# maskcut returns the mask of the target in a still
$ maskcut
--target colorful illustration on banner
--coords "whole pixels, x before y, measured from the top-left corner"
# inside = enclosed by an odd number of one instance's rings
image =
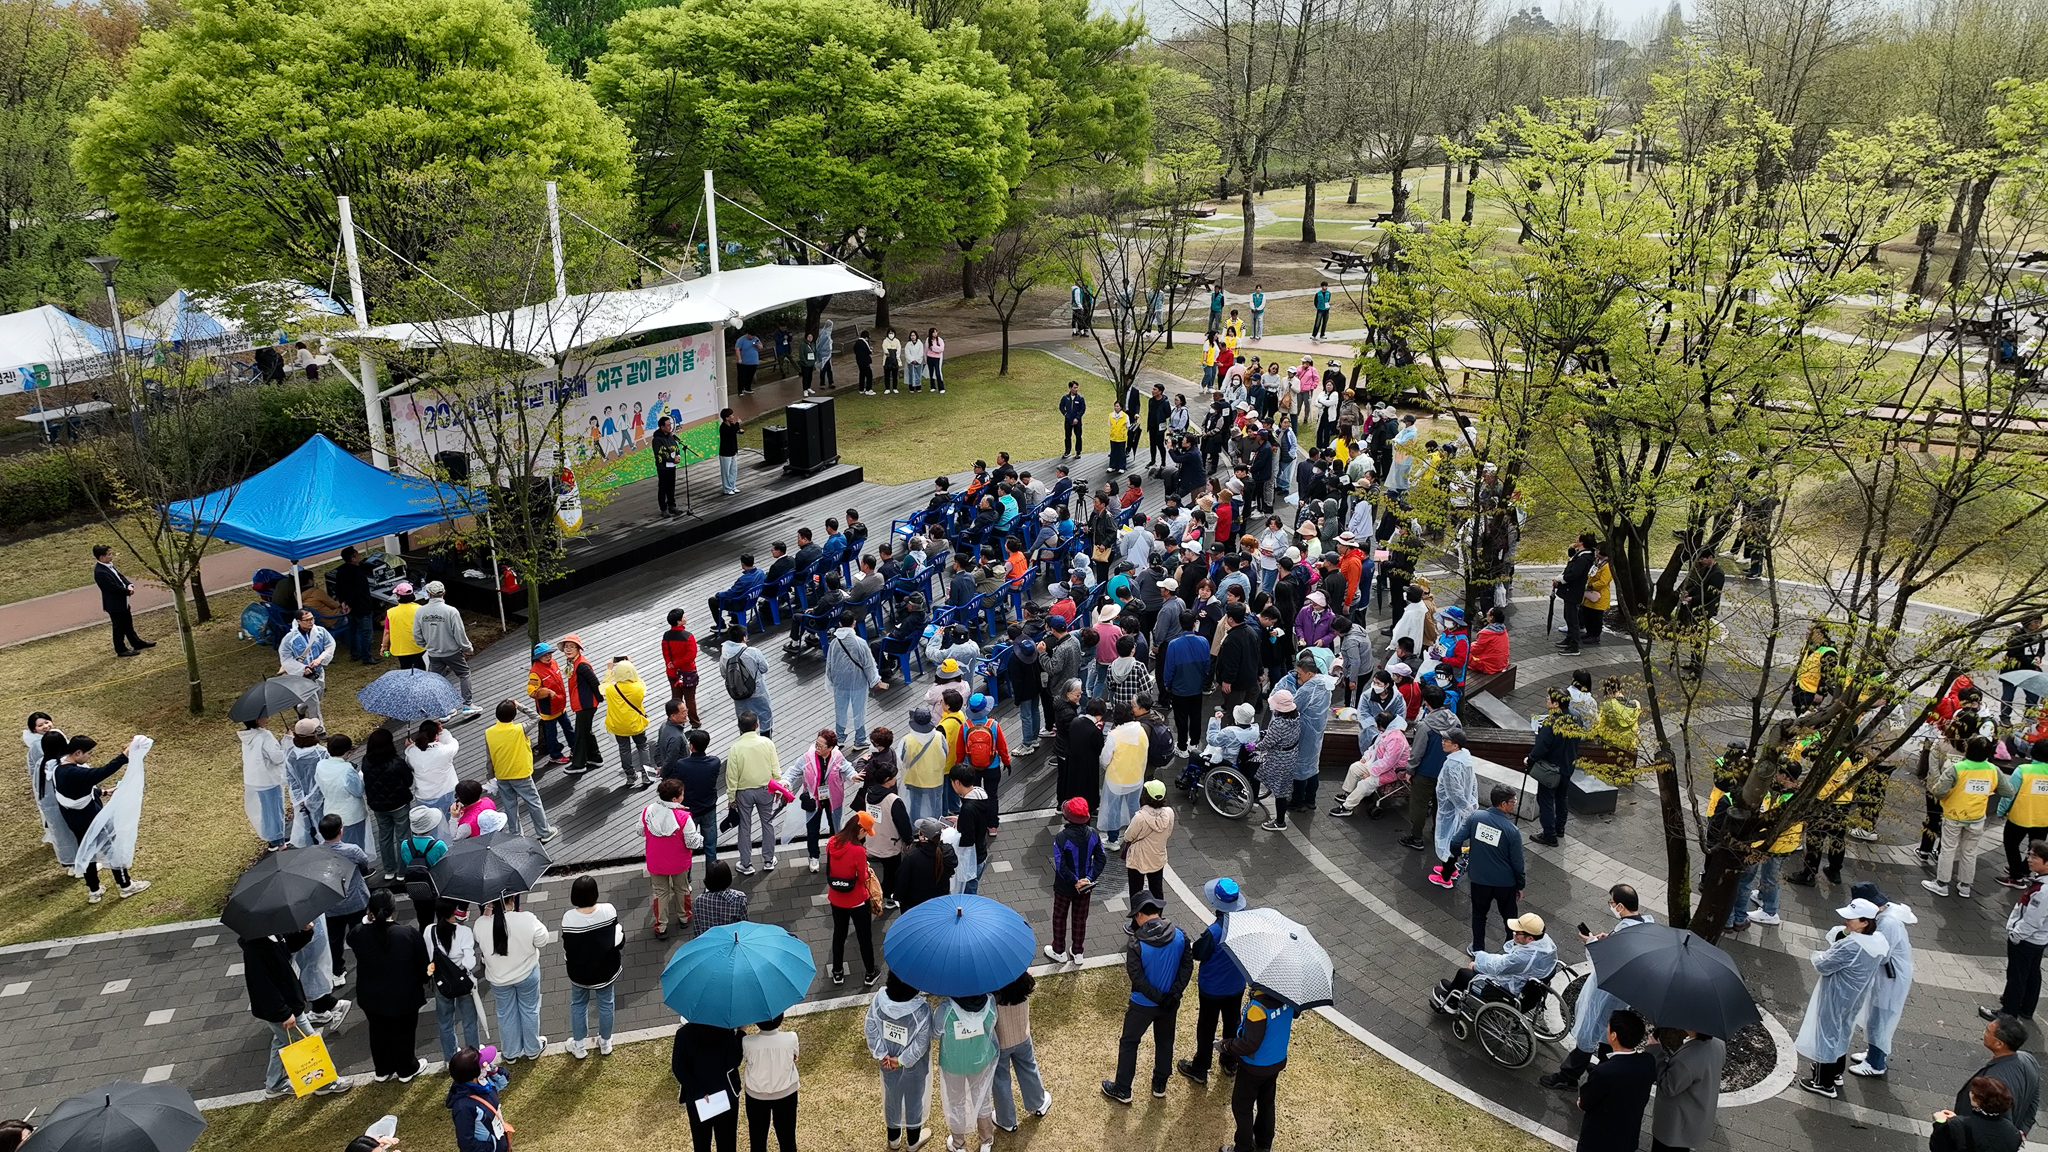
[[[564,465],[557,474],[554,485],[556,496],[556,516],[564,531],[572,533],[579,529],[583,519],[583,505],[576,474],[570,466]]]

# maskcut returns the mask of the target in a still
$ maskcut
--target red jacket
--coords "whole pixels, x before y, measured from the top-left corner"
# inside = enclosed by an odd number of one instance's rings
[[[666,670],[667,678],[672,688],[680,687],[679,682],[683,673],[696,671],[698,643],[693,634],[683,629],[670,629],[664,633],[661,642],[661,651]]]
[[[1510,662],[1508,633],[1504,625],[1489,625],[1471,639],[1469,667],[1472,671],[1491,675],[1504,671]]]
[[[566,687],[560,670],[552,657],[534,660],[530,666],[528,692],[534,700],[537,714],[544,719],[551,719],[562,715],[567,697]]]
[[[1406,704],[1406,720],[1411,724],[1419,718],[1421,707],[1421,685],[1411,678],[1405,682],[1396,683],[1397,690]]]
[[[858,907],[869,899],[865,880],[868,869],[867,852],[864,844],[857,842],[844,842],[835,836],[828,844],[826,856],[827,895],[830,906],[850,909]],[[834,878],[852,878],[854,882],[852,889],[844,892],[834,890],[830,881]]]

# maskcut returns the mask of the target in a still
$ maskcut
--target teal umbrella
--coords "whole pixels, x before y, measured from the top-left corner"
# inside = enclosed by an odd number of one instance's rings
[[[727,1028],[737,1028],[774,1018],[803,999],[817,973],[809,947],[780,927],[752,922],[741,922],[711,929],[675,950],[660,975],[664,1003],[689,1021]]]

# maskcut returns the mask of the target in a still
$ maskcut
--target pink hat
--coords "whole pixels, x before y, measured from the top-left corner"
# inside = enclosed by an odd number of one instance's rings
[[[1286,689],[1279,689],[1272,693],[1269,699],[1269,705],[1274,712],[1282,712],[1293,711],[1295,707],[1295,701],[1293,693]]]
[[[1412,669],[1406,663],[1396,662],[1386,666],[1386,671],[1393,676],[1407,676],[1412,675]]]

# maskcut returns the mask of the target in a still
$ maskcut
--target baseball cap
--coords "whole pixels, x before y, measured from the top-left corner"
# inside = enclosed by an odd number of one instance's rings
[[[1534,913],[1525,913],[1508,922],[1508,927],[1513,931],[1517,931],[1533,936],[1542,936],[1545,931],[1545,922],[1540,916]]]
[[[1875,919],[1879,913],[1879,908],[1868,899],[1857,898],[1851,900],[1848,904],[1835,910],[1836,914],[1843,919]]]
[[[308,717],[298,720],[295,724],[293,730],[294,734],[300,736],[317,736],[321,729],[321,721],[315,718]]]
[[[1143,790],[1146,796],[1153,799],[1159,799],[1165,796],[1165,786],[1162,781],[1155,779],[1144,782]]]

